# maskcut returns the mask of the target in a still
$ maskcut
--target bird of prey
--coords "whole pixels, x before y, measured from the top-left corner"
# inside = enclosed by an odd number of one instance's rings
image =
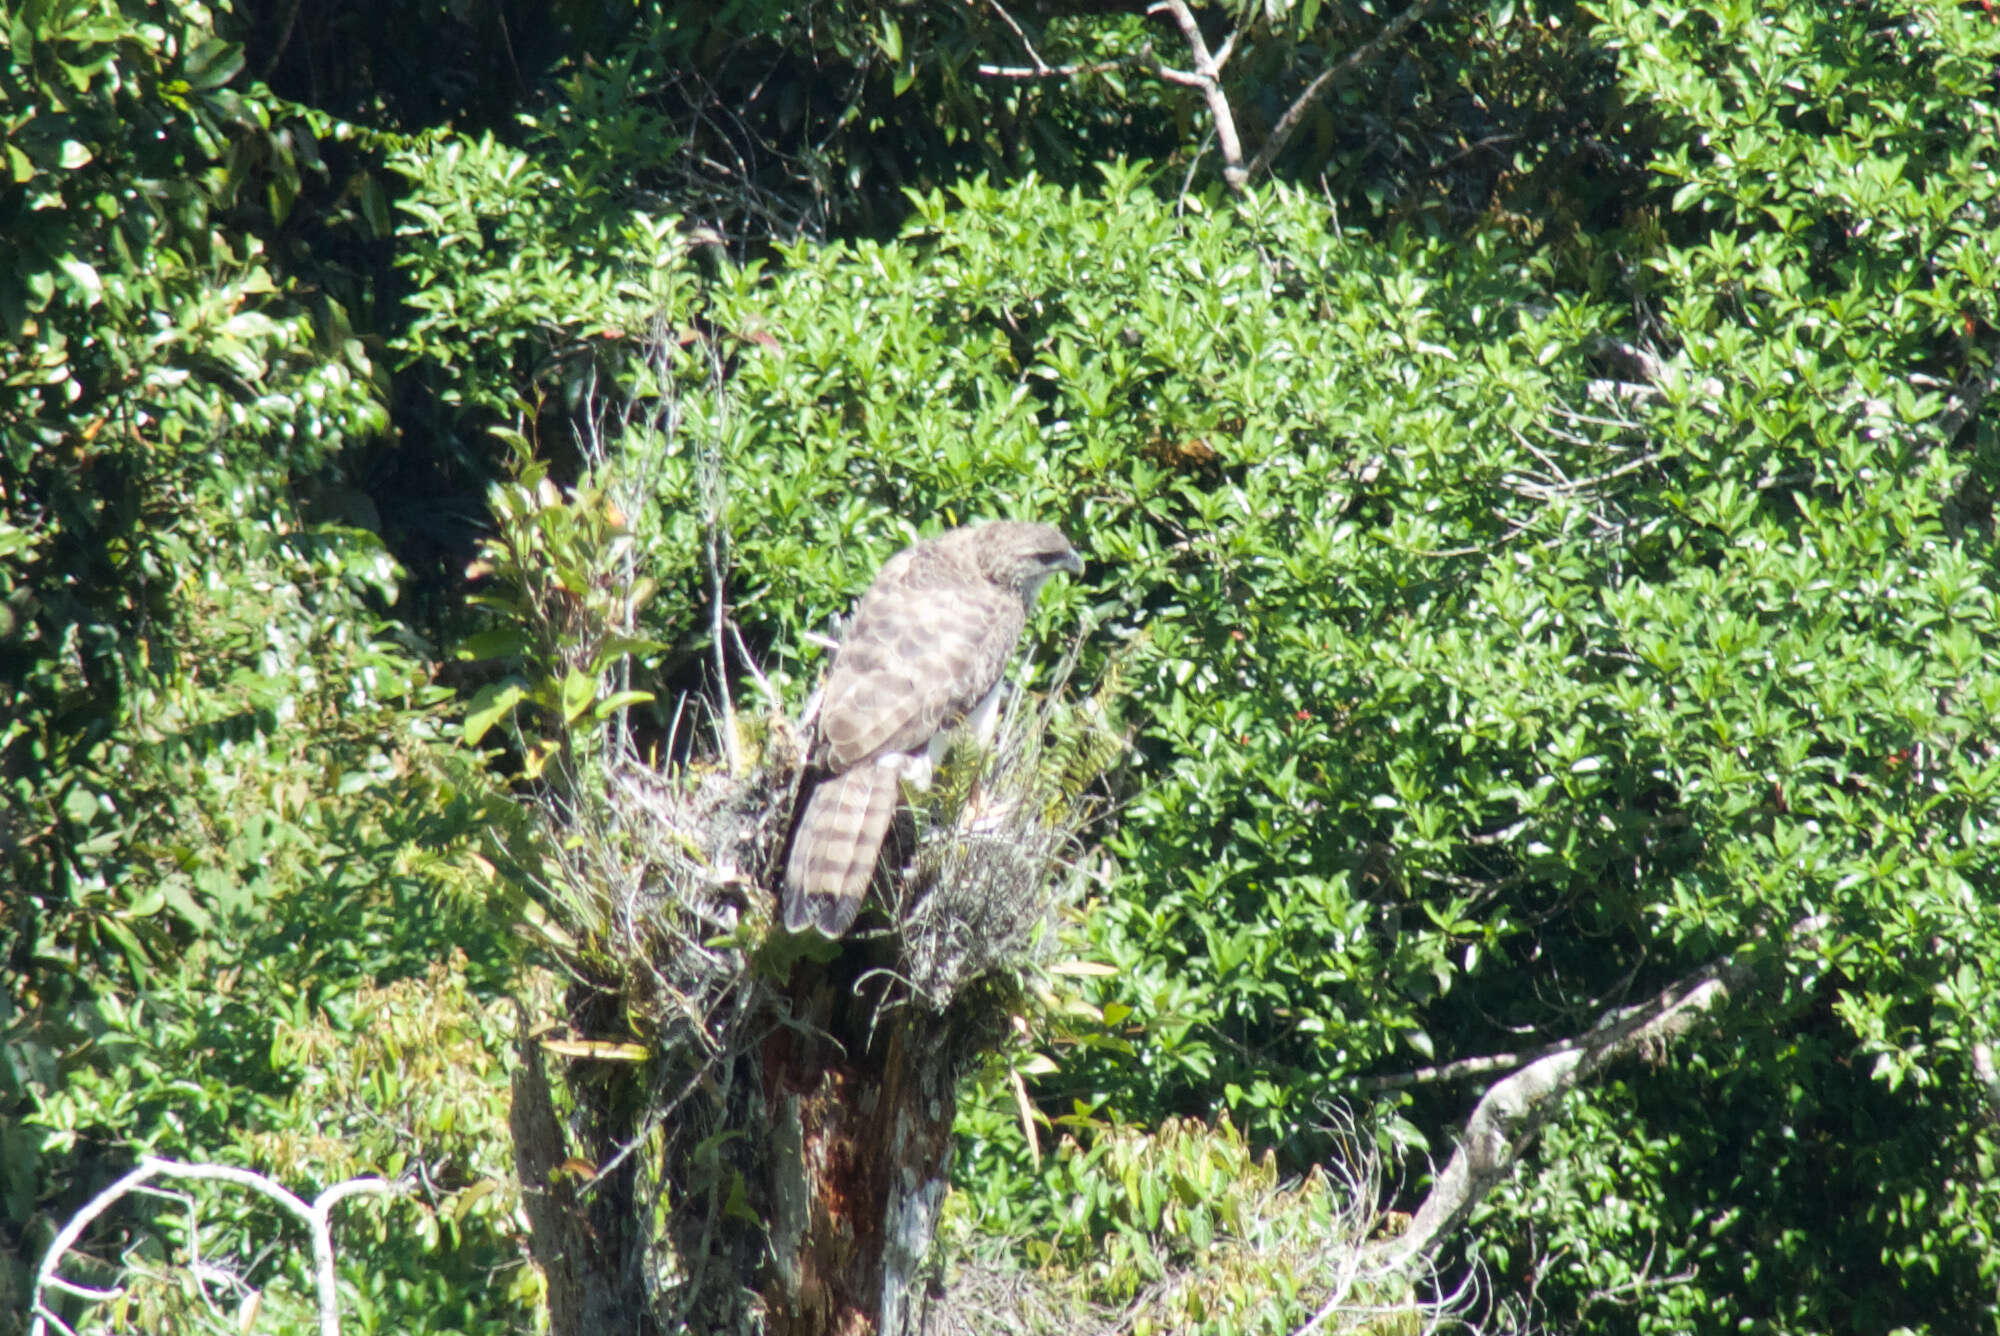
[[[902,781],[925,788],[955,729],[970,720],[976,730],[991,728],[1000,695],[1002,674],[1042,584],[1055,571],[1083,572],[1083,560],[1058,528],[1034,522],[994,521],[961,527],[910,545],[888,559],[856,607],[825,683],[812,760],[830,773],[813,788],[795,833],[784,877],[784,921],[789,932],[813,927],[830,938],[843,935],[858,914],[897,806]]]

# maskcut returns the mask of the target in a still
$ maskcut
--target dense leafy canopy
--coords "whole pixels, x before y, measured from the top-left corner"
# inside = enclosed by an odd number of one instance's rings
[[[1998,21],[1960,3],[1438,3],[1378,50],[1379,5],[1222,6],[1190,16],[1233,52],[1213,87],[1254,152],[1322,69],[1338,73],[1262,180],[1226,188],[1184,32],[1138,5],[673,8],[409,3],[320,9],[47,0],[9,12],[0,215],[0,855],[10,936],[0,1008],[0,1289],[23,1297],[53,1229],[142,1150],[269,1170],[301,1187],[417,1169],[418,1191],[349,1216],[341,1277],[361,1330],[499,1332],[532,1324],[501,1092],[515,996],[548,1006],[509,778],[539,775],[561,728],[606,700],[685,750],[682,692],[713,697],[707,515],[724,497],[729,609],[789,709],[812,689],[821,632],[892,549],[958,520],[1008,514],[1058,522],[1090,552],[1087,578],[1050,589],[1035,625],[1042,662],[1070,644],[1129,743],[1067,948],[1081,959],[964,1106],[952,1232],[961,1249],[1006,1248],[1114,1303],[1190,1258],[1214,1258],[1213,1283],[1174,1311],[1187,1330],[1291,1330],[1318,1302],[1228,1253],[1229,1236],[1279,1250],[1325,1223],[1324,1181],[1269,1195],[1362,1136],[1402,1168],[1407,1210],[1494,1076],[1711,966],[1750,981],[1681,1035],[1559,1096],[1532,1149],[1444,1245],[1521,1318],[1611,1330],[1990,1330],[2000,1317],[2000,904],[2000,616],[1995,597]],[[177,1331],[219,1321],[175,1259],[230,1256],[287,1330],[308,1325],[305,1274],[252,1203],[207,1197],[199,1229],[172,1203],[124,1203],[68,1275],[132,1288],[91,1320]],[[561,606],[590,607],[628,563],[650,583],[636,637],[563,645]],[[510,561],[470,607],[464,566],[482,525],[512,544]],[[652,702],[598,693],[616,665]]]

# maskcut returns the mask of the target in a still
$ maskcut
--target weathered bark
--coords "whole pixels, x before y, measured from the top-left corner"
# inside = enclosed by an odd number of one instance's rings
[[[601,1181],[590,1172],[598,1161],[575,1154],[555,1110],[541,1052],[528,1034],[525,1016],[521,1022],[510,1119],[516,1163],[531,1231],[531,1251],[546,1277],[552,1334],[556,1336],[611,1336],[611,1332],[648,1336],[658,1331],[640,1281],[644,1253],[633,1233],[633,1165],[620,1165]]]
[[[772,890],[794,801],[794,764],[739,778],[716,769],[670,779],[636,762],[607,766],[601,792],[583,792],[563,813],[556,907],[570,917],[556,943],[573,978],[561,1032],[522,1042],[512,1121],[531,1228],[530,1251],[548,1275],[552,1336],[677,1332],[912,1336],[922,1325],[929,1253],[949,1179],[957,1082],[977,1055],[1004,1037],[1023,966],[1049,937],[1042,928],[1073,883],[1053,881],[1082,817],[1049,825],[1050,799],[1034,768],[1047,719],[1018,710],[1005,726],[1014,729],[958,806],[918,821],[908,812],[876,884],[877,913],[836,944],[779,927]]]
[[[884,1024],[885,1034],[851,1061],[829,1040],[801,1042],[796,1028],[775,1033],[766,1048],[766,1089],[772,1124],[772,1272],[768,1291],[775,1332],[790,1336],[876,1332],[884,1336],[904,1336],[919,1329],[926,1260],[948,1182],[958,1069],[947,1019],[907,1008]]]
[[[703,1331],[747,1330],[759,1321],[782,1336],[904,1336],[919,1331],[928,1255],[949,1177],[956,1086],[965,1058],[951,1017],[904,1005],[877,1019],[871,989],[854,987],[852,966],[838,988],[823,968],[807,963],[798,972],[817,980],[786,998],[768,992],[758,1059],[730,1063],[683,1126],[660,1126],[656,1154],[644,1109],[655,1105],[629,1065],[578,1060],[568,1077],[576,1110],[565,1127],[555,1110],[538,1046],[525,1041],[514,1081],[513,1131],[537,1260],[547,1273],[553,1336],[660,1332],[684,1324]],[[645,1224],[665,1216],[666,1236],[648,1240]],[[654,1211],[656,1192],[671,1210]]]

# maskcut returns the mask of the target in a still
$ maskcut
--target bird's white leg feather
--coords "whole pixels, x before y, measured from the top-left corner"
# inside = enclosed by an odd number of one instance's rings
[[[963,726],[982,747],[990,746],[997,730],[1001,703],[1005,694],[1007,684],[1004,677],[995,682],[993,686],[969,714]]]

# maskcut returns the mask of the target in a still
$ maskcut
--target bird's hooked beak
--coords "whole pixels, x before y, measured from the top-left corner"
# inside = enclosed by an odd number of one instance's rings
[[[1044,568],[1033,574],[1022,587],[1023,596],[1029,605],[1033,604],[1044,584],[1058,571],[1066,571],[1074,575],[1081,575],[1084,570],[1084,558],[1072,547],[1065,550],[1062,555],[1053,558],[1044,556],[1039,560],[1046,563]]]

